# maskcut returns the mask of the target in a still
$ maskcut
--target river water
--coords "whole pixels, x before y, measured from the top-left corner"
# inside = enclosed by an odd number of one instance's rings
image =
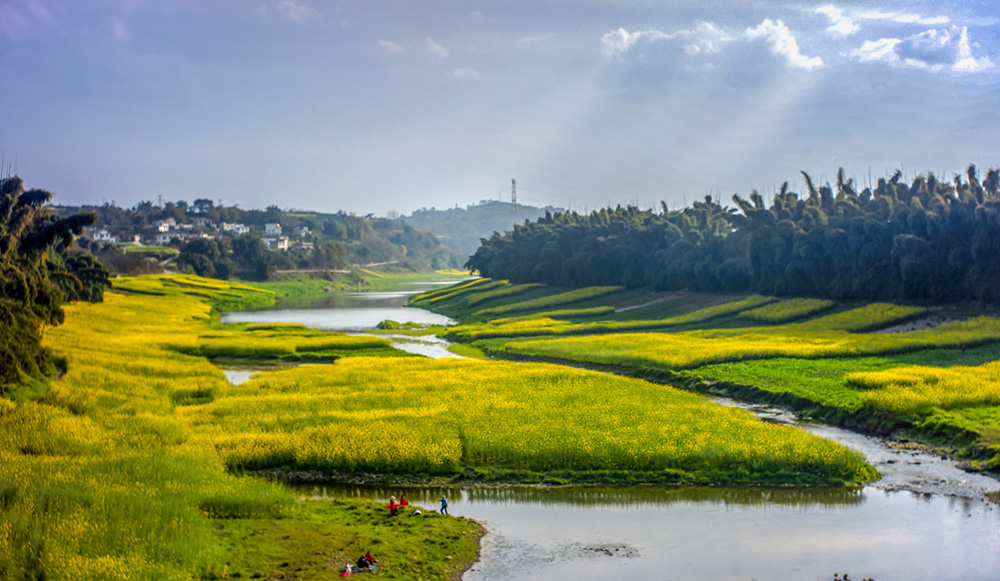
[[[848,573],[851,579],[1000,581],[1000,508],[984,500],[982,494],[999,487],[995,479],[963,472],[948,461],[834,427],[805,423],[803,428],[861,451],[884,475],[881,481],[857,490],[831,489],[700,487],[646,487],[618,488],[562,487],[441,488],[300,486],[303,496],[350,495],[384,500],[405,493],[411,503],[433,511],[442,493],[449,497],[449,513],[481,520],[489,530],[482,543],[481,559],[462,577],[468,581],[558,579],[743,580],[826,580]],[[229,314],[222,321],[297,322],[321,329],[360,331],[385,319],[435,322],[404,304],[412,290],[398,293],[355,293],[372,297],[338,297],[333,305]],[[793,415],[725,400],[722,404],[746,407],[771,421],[799,423]],[[373,311],[363,324],[356,311],[369,309]]]

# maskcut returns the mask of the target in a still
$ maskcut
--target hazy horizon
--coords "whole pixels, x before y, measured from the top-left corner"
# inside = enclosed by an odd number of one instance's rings
[[[682,206],[710,194],[728,198],[755,188],[767,195],[787,179],[801,191],[800,169],[819,182],[833,181],[838,166],[863,185],[900,167],[909,176],[930,171],[947,180],[973,162],[983,170],[1000,165],[995,129],[1000,121],[1000,9],[989,2],[888,2],[875,9],[863,2],[679,2],[547,1],[414,3],[391,0],[360,3],[282,0],[156,3],[150,0],[0,0],[0,60],[15,86],[1,95],[0,147],[28,186],[52,190],[57,204],[71,205],[207,198],[246,208],[281,207],[333,212],[409,214],[422,207],[444,209],[499,198],[509,202],[511,177],[517,179],[519,203],[583,210],[618,204]]]

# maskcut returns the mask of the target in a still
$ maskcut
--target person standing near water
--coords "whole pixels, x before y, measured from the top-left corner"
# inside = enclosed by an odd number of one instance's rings
[[[448,504],[447,497],[443,494],[439,500],[441,504],[441,508],[440,510],[441,514],[449,514],[447,510]]]

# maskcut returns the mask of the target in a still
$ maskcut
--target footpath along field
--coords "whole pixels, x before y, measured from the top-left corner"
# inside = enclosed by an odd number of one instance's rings
[[[765,297],[710,297],[695,295],[647,295],[645,304],[636,295],[576,291],[578,296],[597,296],[593,299],[555,300],[569,295],[565,289],[532,289],[533,301],[549,297],[544,309],[514,302],[524,295],[497,295],[496,287],[489,281],[466,287],[463,293],[435,301],[448,288],[415,297],[411,303],[459,318],[461,324],[443,334],[500,358],[560,361],[578,365],[597,365],[691,389],[790,406],[827,421],[886,433],[900,429],[928,443],[943,445],[970,458],[975,468],[1000,470],[1000,385],[994,360],[1000,359],[1000,318],[971,316],[930,328],[888,333],[875,332],[929,315],[926,308],[886,304],[842,305],[827,301]],[[482,319],[483,310],[525,313],[517,319]],[[478,300],[477,286],[491,285],[494,299]]]

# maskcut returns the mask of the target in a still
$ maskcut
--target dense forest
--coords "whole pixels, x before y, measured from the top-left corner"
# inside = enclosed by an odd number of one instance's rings
[[[487,277],[574,287],[607,285],[715,292],[752,292],[771,295],[824,297],[833,299],[938,302],[976,300],[994,303],[1000,300],[1000,171],[991,168],[981,182],[976,167],[970,164],[964,175],[956,174],[951,183],[940,181],[931,173],[905,184],[900,171],[859,192],[854,182],[838,170],[836,184],[816,187],[807,173],[803,173],[807,190],[802,196],[789,190],[787,181],[768,205],[756,190],[747,199],[734,195],[735,209],[708,198],[682,210],[653,212],[626,206],[584,214],[554,213],[487,239],[465,265]]]
[[[473,254],[479,246],[483,238],[491,235],[495,232],[504,232],[510,230],[513,226],[526,220],[533,221],[543,216],[546,211],[553,212],[558,210],[552,207],[541,208],[519,204],[514,204],[491,200],[484,200],[478,204],[441,210],[433,208],[423,208],[402,219],[405,224],[434,234],[448,247],[465,256]]]
[[[73,238],[96,219],[93,214],[76,214],[60,218],[46,206],[53,194],[41,189],[25,190],[20,177],[11,177],[0,180],[0,394],[4,393],[4,386],[22,382],[28,378],[38,378],[48,370],[50,356],[41,344],[43,328],[63,323],[62,303],[69,300],[102,301],[103,289],[109,288],[108,272],[89,254],[72,246]]]

